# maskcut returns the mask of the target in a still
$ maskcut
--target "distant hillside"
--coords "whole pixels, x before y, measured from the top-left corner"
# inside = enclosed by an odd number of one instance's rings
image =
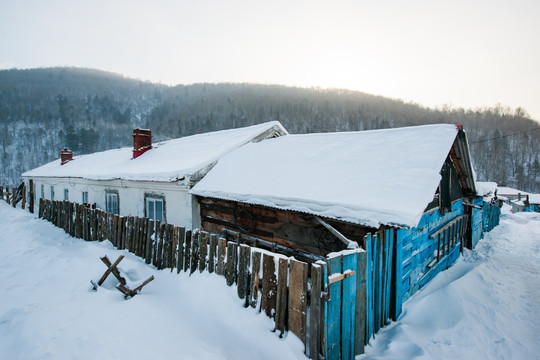
[[[78,154],[131,145],[131,130],[139,125],[152,129],[156,141],[208,131],[249,125],[277,119],[292,133],[363,130],[434,123],[463,123],[467,132],[477,175],[480,180],[488,180],[534,192],[540,192],[540,135],[539,124],[531,120],[523,109],[514,110],[500,107],[477,110],[451,109],[431,109],[397,100],[351,91],[295,88],[273,85],[235,84],[200,84],[170,87],[125,78],[119,75],[91,69],[63,68],[0,71],[0,183],[16,183],[21,173],[58,157],[58,149],[68,147]]]

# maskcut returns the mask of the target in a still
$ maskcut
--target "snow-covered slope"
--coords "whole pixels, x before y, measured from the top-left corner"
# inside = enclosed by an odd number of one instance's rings
[[[482,239],[475,250],[465,252],[454,266],[438,275],[434,280],[405,303],[403,313],[399,320],[381,331],[366,349],[366,354],[359,359],[505,359],[540,359],[540,343],[537,338],[540,333],[540,213],[509,213],[509,207],[505,207],[500,224]]]
[[[282,340],[272,331],[274,322],[252,309],[243,308],[234,288],[226,287],[224,278],[215,275],[194,273],[190,278],[186,273],[178,274],[165,270],[159,272],[128,252],[115,250],[109,242],[91,243],[70,237],[61,230],[42,220],[36,219],[29,213],[9,207],[4,201],[0,201],[0,359],[254,359],[304,359],[302,343],[292,333]],[[106,254],[113,262],[121,253],[126,257],[119,266],[133,284],[139,284],[153,274],[155,278],[140,294],[129,300],[124,300],[123,295],[113,287],[113,282],[107,283],[96,292],[90,292],[90,279],[98,280],[106,269],[99,258]]]

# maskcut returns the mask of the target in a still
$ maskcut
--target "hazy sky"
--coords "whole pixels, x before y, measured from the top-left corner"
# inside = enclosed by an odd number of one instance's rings
[[[483,107],[499,103],[512,107],[524,107],[535,119],[540,120],[540,0],[412,0],[301,1],[289,0],[158,0],[144,1],[84,0],[0,0],[0,68],[25,68],[59,66],[89,67],[116,72],[130,77],[168,84],[188,84],[198,82],[245,82],[347,88],[415,102],[428,106]]]

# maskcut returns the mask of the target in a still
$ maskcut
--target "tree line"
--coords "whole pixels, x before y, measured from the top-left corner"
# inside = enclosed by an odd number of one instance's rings
[[[420,105],[354,91],[336,89],[300,88],[271,85],[245,84],[206,84],[180,85],[172,87],[125,78],[115,74],[89,69],[65,68],[0,71],[0,177],[3,182],[16,183],[23,172],[56,159],[60,148],[68,147],[78,154],[82,154],[131,145],[131,132],[134,127],[149,127],[157,141],[204,132],[251,125],[272,120],[279,120],[290,133],[301,133],[366,130],[436,123],[463,124],[466,131],[478,180],[495,182],[530,192],[540,193],[540,124],[532,120],[523,108],[512,109],[499,105],[490,108],[468,109],[448,107],[428,108]]]

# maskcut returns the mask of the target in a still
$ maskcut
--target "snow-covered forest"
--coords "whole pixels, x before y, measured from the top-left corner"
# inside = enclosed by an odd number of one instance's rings
[[[271,120],[279,120],[290,133],[300,133],[362,130],[434,123],[448,123],[463,124],[467,132],[476,172],[479,180],[492,181],[531,192],[540,192],[540,124],[532,120],[523,108],[512,109],[501,106],[478,109],[464,109],[447,106],[435,110],[415,104],[354,91],[295,88],[275,85],[235,84],[204,84],[168,86],[140,81],[97,70],[68,68],[50,68],[29,70],[0,70],[0,183],[17,184],[21,173],[57,158],[60,148],[71,148],[76,155],[131,145],[131,132],[134,127],[146,127],[152,129],[155,141],[214,130],[251,125]]]

